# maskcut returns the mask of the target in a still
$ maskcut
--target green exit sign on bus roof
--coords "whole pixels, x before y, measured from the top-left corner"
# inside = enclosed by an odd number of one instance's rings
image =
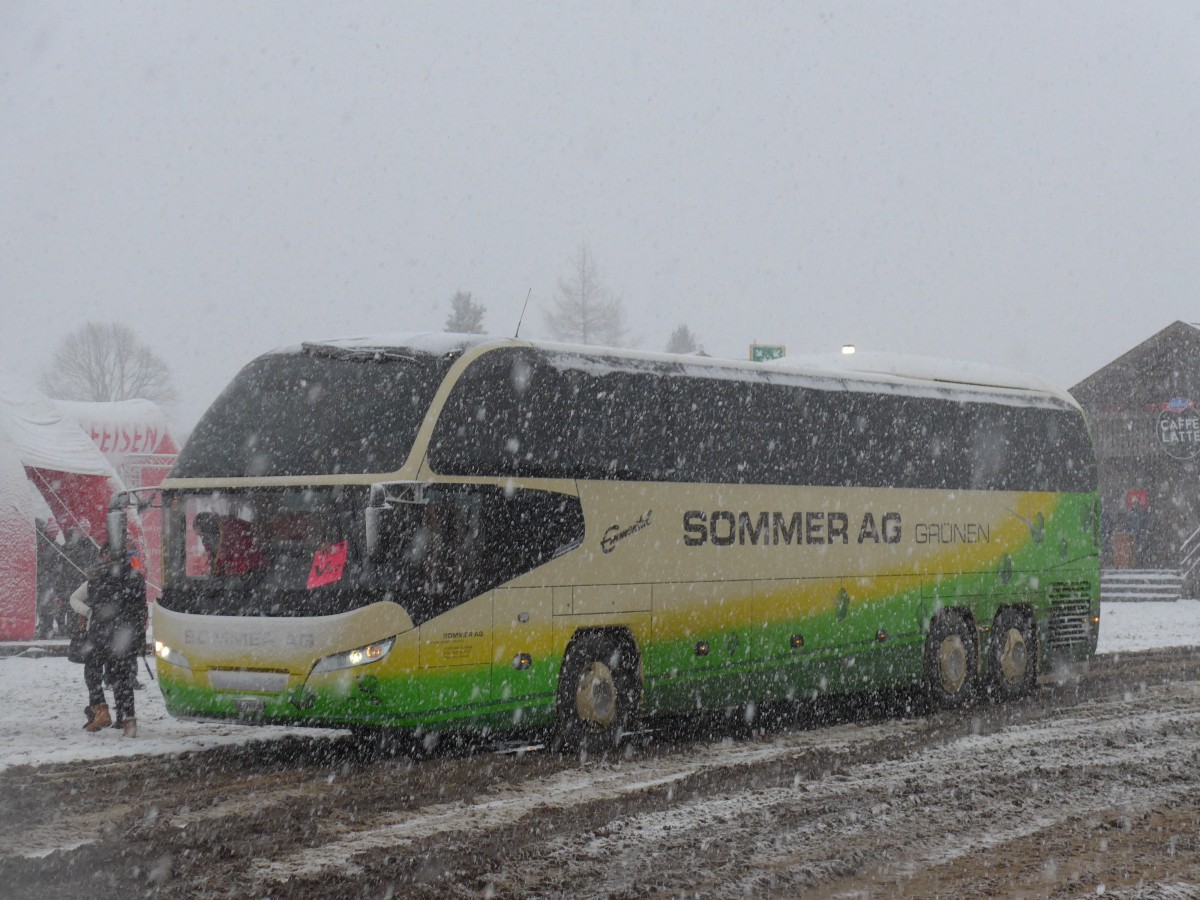
[[[783,358],[786,354],[786,349],[784,345],[768,345],[752,344],[750,347],[750,360],[754,362],[762,362],[770,360]]]

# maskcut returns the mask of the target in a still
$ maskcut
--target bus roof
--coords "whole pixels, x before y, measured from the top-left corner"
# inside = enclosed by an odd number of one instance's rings
[[[873,351],[857,351],[850,354],[836,353],[803,355],[770,361],[764,364],[790,367],[800,367],[842,373],[850,372],[868,375],[884,375],[913,380],[991,387],[1003,387],[1061,396],[1066,392],[1055,388],[1036,376],[1022,371],[971,361]]]
[[[762,363],[705,356],[671,354],[609,347],[447,332],[417,332],[370,335],[314,341],[279,348],[271,354],[312,352],[319,348],[332,354],[342,350],[352,355],[416,353],[438,356],[504,347],[524,347],[583,358],[597,374],[608,364],[614,371],[630,366],[668,365],[672,374],[692,374],[699,377],[744,378],[791,376],[814,387],[850,389],[948,397],[958,395],[965,401],[991,400],[1011,404],[1052,400],[1079,409],[1077,402],[1067,391],[1052,387],[1034,375],[969,361],[876,352],[794,356]]]

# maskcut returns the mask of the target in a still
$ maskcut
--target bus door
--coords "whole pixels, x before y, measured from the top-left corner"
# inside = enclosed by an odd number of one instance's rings
[[[546,706],[553,703],[561,658],[553,656],[554,638],[553,600],[555,589],[551,587],[503,588],[495,590],[492,614],[493,632],[491,667],[492,700],[501,705],[512,705],[513,726],[520,725],[526,716],[525,706]]]
[[[747,694],[748,663],[751,657],[749,636],[752,607],[753,583],[749,581],[657,584],[653,586],[652,643],[646,652],[646,671],[667,706],[675,708],[716,707],[739,703]]]
[[[480,527],[478,504],[470,494],[429,490],[419,502],[403,504],[391,526],[398,532],[393,539],[404,575],[399,584],[407,586],[405,601],[415,622],[420,623],[419,665],[411,703],[417,710],[459,713],[466,707],[489,703],[491,696],[490,666],[492,655],[492,591],[477,593],[476,560]]]

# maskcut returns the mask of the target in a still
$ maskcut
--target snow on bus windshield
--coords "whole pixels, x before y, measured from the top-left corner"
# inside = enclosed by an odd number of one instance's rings
[[[263,356],[246,366],[206,412],[176,462],[172,477],[240,477],[391,472],[402,467],[426,411],[449,363],[446,358],[414,353],[396,354],[344,353],[319,347],[306,347],[303,352]]]

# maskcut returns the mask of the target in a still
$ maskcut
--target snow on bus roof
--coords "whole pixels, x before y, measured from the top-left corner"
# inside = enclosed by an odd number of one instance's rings
[[[839,373],[850,372],[871,375],[885,375],[898,378],[986,387],[1004,387],[1056,396],[1075,405],[1073,398],[1066,392],[1029,373],[974,361],[873,351],[849,353],[837,353],[802,355],[768,361],[765,365],[788,367],[817,368]]]
[[[486,335],[445,332],[414,332],[410,333],[393,333],[318,340],[278,348],[270,354],[301,353],[305,347],[315,345],[347,350],[363,351],[378,350],[397,350],[406,349],[421,353],[439,356],[473,347],[497,339]]]
[[[797,357],[765,363],[690,355],[682,355],[533,341],[527,343],[554,355],[553,364],[599,375],[614,371],[644,370],[651,367],[668,376],[675,374],[735,380],[760,380],[777,383],[785,382],[827,390],[832,388],[865,392],[882,391],[971,402],[987,401],[1010,405],[1063,406],[1079,408],[1073,398],[1032,375],[974,363],[890,354],[872,354],[867,366],[855,367],[828,361],[821,357]]]
[[[1079,407],[1070,395],[1029,374],[972,362],[884,353],[836,354],[793,356],[764,363],[704,356],[673,354],[476,334],[441,332],[415,333],[395,333],[324,340],[279,349],[274,353],[298,353],[313,345],[353,351],[404,351],[440,355],[486,346],[527,346],[550,353],[553,365],[599,375],[621,371],[644,371],[651,369],[666,375],[693,375],[698,377],[788,383],[826,390],[879,391],[973,402],[987,401],[1010,405],[1062,406]]]
[[[998,401],[1023,404],[1052,401],[1052,405],[1081,409],[1071,394],[1029,373],[972,361],[872,351],[848,354],[818,354],[791,356],[761,363],[771,368],[826,372],[835,375],[886,381],[898,385],[911,384],[937,388],[940,396],[962,394],[964,399],[978,399],[981,393],[991,398],[1000,395],[1009,397]]]
[[[770,366],[817,368],[840,372],[854,372],[994,387],[1007,387],[1056,394],[1055,389],[1044,381],[1029,373],[972,361],[873,351],[853,353],[833,353],[789,356],[763,363]]]

